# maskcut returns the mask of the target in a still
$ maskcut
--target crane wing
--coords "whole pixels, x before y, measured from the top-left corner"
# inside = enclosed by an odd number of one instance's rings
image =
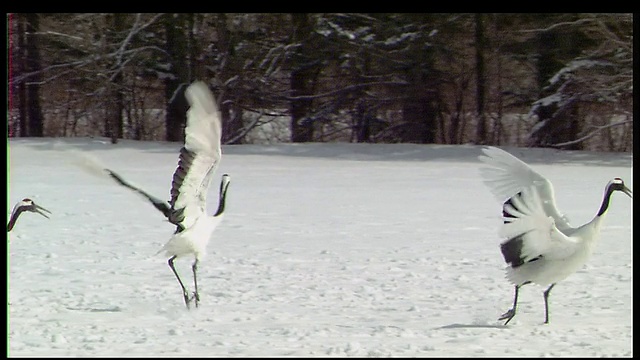
[[[127,181],[120,175],[114,171],[108,168],[97,158],[87,153],[63,144],[57,144],[56,146],[66,151],[73,156],[73,163],[78,166],[83,170],[92,175],[102,177],[107,177],[115,181],[119,184],[132,190],[145,198],[166,217],[169,218],[171,211],[170,212],[169,202],[158,199],[140,188]]]
[[[155,197],[149,194],[143,190],[131,184],[125,180],[120,175],[109,169],[105,168],[104,171],[109,175],[117,182],[123,186],[128,188],[136,192],[144,197],[153,204],[155,208],[162,212],[165,217],[169,218],[170,214],[170,209],[166,202]]]
[[[190,227],[205,211],[207,193],[213,175],[221,159],[221,121],[219,112],[213,95],[205,83],[198,81],[190,85],[186,90],[185,95],[191,107],[187,112],[187,125],[185,129],[185,145],[181,148],[177,168],[173,176],[171,191],[171,213],[169,220],[183,229]]]
[[[525,188],[518,194],[512,197],[510,201],[504,205],[504,223],[500,230],[500,236],[507,239],[501,244],[501,249],[506,261],[514,267],[526,262],[535,260],[540,257],[557,260],[566,258],[573,254],[578,248],[579,243],[574,238],[566,236],[556,226],[554,218],[548,215],[544,209],[537,187],[531,186]]]
[[[527,187],[533,186],[537,189],[536,193],[541,203],[545,214],[553,218],[558,228],[562,231],[573,229],[565,216],[558,211],[555,200],[553,185],[548,179],[534,170],[527,164],[504,150],[494,147],[486,147],[482,149],[484,154],[478,157],[486,166],[480,168],[480,174],[485,184],[499,201],[503,202],[507,201]]]

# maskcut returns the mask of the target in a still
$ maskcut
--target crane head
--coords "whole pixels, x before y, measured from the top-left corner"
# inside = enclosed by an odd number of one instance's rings
[[[48,210],[38,205],[32,200],[28,198],[26,198],[21,201],[20,206],[24,206],[27,211],[34,212],[39,214],[47,218],[49,218],[46,213],[47,213],[51,214],[52,213]]]
[[[632,198],[632,191],[625,185],[623,180],[620,178],[614,178],[609,184],[610,187],[612,191],[621,191],[626,194],[631,198]]]

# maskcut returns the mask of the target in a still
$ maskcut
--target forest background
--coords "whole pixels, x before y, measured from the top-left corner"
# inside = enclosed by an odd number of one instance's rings
[[[119,139],[183,141],[186,104],[184,90],[193,80],[202,79],[210,85],[222,109],[224,144],[251,144],[333,142],[509,145],[597,151],[631,152],[633,140],[633,14],[558,14],[454,13],[427,14],[377,13],[255,13],[241,14],[193,13],[164,14],[96,13],[8,13],[8,137],[106,137],[116,144]]]

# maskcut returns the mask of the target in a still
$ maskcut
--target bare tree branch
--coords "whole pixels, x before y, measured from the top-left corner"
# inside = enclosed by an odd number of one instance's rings
[[[614,123],[610,124],[601,126],[596,126],[594,130],[589,133],[581,138],[566,142],[549,145],[555,147],[562,147],[582,142],[592,137],[601,131],[608,128],[622,125],[633,122],[633,120],[625,120]]]
[[[583,18],[575,21],[565,22],[561,22],[553,24],[545,28],[531,29],[520,30],[518,31],[522,33],[541,32],[547,32],[559,27],[564,26],[572,26],[590,22],[594,22],[597,20],[594,18]]]
[[[320,94],[304,96],[288,96],[284,98],[287,100],[312,99],[327,97],[343,92],[365,87],[377,85],[407,85],[407,82],[401,81],[385,81],[381,82],[364,83],[346,86],[340,89]]]

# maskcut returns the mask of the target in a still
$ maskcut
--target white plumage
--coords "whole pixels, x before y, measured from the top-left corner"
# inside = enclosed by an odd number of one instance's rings
[[[168,262],[181,287],[187,309],[194,298],[197,308],[199,301],[197,278],[197,264],[206,255],[206,248],[212,233],[221,221],[224,214],[226,194],[230,181],[229,174],[222,175],[219,192],[219,203],[217,211],[212,215],[207,215],[206,204],[207,193],[214,173],[221,159],[221,121],[214,97],[205,83],[198,81],[190,85],[185,91],[185,95],[190,105],[187,115],[187,125],[185,129],[185,145],[181,148],[177,168],[174,172],[170,194],[171,198],[167,203],[130,184],[114,171],[104,168],[104,171],[120,184],[129,188],[142,195],[167,217],[170,222],[176,225],[175,233],[157,253],[164,252],[170,257]],[[195,260],[192,266],[195,290],[191,296],[173,265],[175,258],[193,254]],[[85,157],[83,167],[92,170],[97,167],[92,159]]]
[[[563,230],[573,229],[567,218],[557,210],[553,186],[549,180],[535,171],[525,163],[516,157],[505,151],[495,147],[487,147],[482,150],[486,156],[480,156],[480,159],[491,166],[479,169],[485,183],[498,201],[503,202],[527,187],[534,186],[537,190],[542,203],[545,213],[554,218],[557,228]]]
[[[201,218],[205,211],[207,193],[213,174],[221,159],[221,125],[220,116],[213,96],[205,83],[201,82],[195,82],[185,90],[185,95],[191,107],[187,112],[187,125],[185,129],[185,144],[180,153],[179,165],[173,177],[170,205],[175,209],[184,209],[184,218],[180,222],[185,229],[193,226],[195,221]]]
[[[484,154],[478,158],[488,166],[480,169],[481,177],[494,195],[503,205],[503,224],[498,234],[505,239],[501,244],[501,251],[507,264],[506,276],[511,283],[515,285],[515,293],[513,307],[498,319],[506,320],[505,325],[515,316],[519,288],[526,284],[533,283],[549,287],[544,291],[545,309],[545,323],[549,323],[548,298],[549,292],[556,284],[581,268],[589,258],[599,237],[601,225],[609,205],[611,195],[615,191],[622,191],[632,198],[632,193],[620,178],[615,178],[607,184],[602,203],[595,217],[589,222],[577,228],[572,227],[566,217],[557,210],[553,186],[549,180],[535,171],[525,163],[507,152],[494,147],[482,148]]]

